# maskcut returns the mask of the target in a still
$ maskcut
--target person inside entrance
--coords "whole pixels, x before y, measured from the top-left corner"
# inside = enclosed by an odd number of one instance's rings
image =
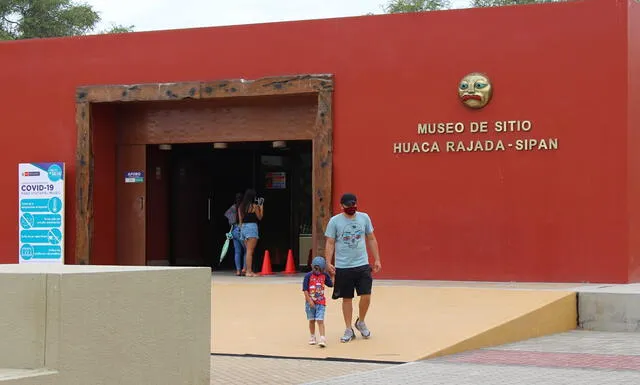
[[[245,275],[246,273],[246,248],[242,240],[238,216],[239,208],[243,198],[243,193],[236,193],[234,204],[230,206],[224,214],[228,221],[231,229],[234,251],[234,259],[236,270],[236,276]]]
[[[239,219],[242,239],[244,240],[246,249],[246,277],[254,277],[258,275],[252,271],[253,261],[253,254],[259,238],[259,234],[258,223],[263,219],[263,204],[256,203],[256,192],[252,189],[247,189],[239,208]]]

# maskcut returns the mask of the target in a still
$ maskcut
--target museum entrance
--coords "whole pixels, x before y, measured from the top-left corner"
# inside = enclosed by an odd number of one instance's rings
[[[76,230],[75,259],[78,264],[157,265],[190,265],[211,266],[215,269],[233,269],[233,247],[222,263],[218,262],[224,235],[228,230],[224,210],[232,204],[235,193],[252,185],[265,200],[265,217],[260,230],[261,239],[254,260],[261,265],[265,249],[269,250],[275,270],[286,264],[287,251],[291,249],[298,265],[306,265],[309,249],[314,254],[323,254],[322,234],[332,211],[332,114],[333,76],[301,74],[261,78],[253,80],[239,79],[187,82],[80,86],[76,91],[77,160],[76,165]]]
[[[149,178],[146,188],[147,201],[146,260],[149,265],[196,266],[209,266],[216,270],[235,270],[233,242],[221,263],[220,254],[230,226],[224,213],[233,204],[236,193],[243,193],[248,188],[255,189],[258,197],[264,198],[265,216],[259,224],[260,238],[254,254],[253,271],[260,271],[265,250],[269,251],[273,270],[284,270],[289,249],[293,252],[295,265],[306,265],[308,249],[310,249],[312,205],[311,184],[311,141],[272,141],[266,142],[204,143],[191,144],[147,145],[147,174]]]

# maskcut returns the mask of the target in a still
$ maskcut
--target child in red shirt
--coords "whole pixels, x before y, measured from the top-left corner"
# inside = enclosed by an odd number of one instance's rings
[[[324,294],[324,286],[333,287],[333,283],[331,278],[325,271],[325,259],[320,256],[316,256],[312,262],[312,271],[308,273],[304,276],[302,289],[305,297],[305,310],[309,324],[309,328],[311,336],[309,342],[310,345],[314,345],[317,343],[315,333],[315,324],[318,324],[320,335],[320,340],[318,344],[321,348],[326,346],[324,318],[326,303],[326,298]]]

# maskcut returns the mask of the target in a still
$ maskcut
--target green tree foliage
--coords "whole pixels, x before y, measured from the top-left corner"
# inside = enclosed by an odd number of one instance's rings
[[[0,0],[0,40],[11,40],[84,35],[92,32],[100,21],[100,16],[90,5],[83,3],[76,3],[71,0]],[[110,33],[129,32],[133,31],[133,26],[127,27],[116,25],[102,33]]]
[[[517,5],[532,4],[553,2],[560,1],[558,0],[472,0],[472,7],[493,7],[502,6]]]
[[[105,34],[106,33],[124,33],[133,32],[135,27],[133,25],[129,26],[118,25],[116,24],[112,24],[112,26],[108,29],[101,32],[101,33]]]
[[[450,8],[450,0],[392,0],[384,6],[385,13],[402,13],[417,12],[438,10]]]
[[[386,13],[396,13],[417,12],[450,9],[451,5],[449,0],[390,0],[383,8]],[[560,1],[566,1],[564,0],[471,0],[471,7],[490,7],[514,5],[544,3]]]

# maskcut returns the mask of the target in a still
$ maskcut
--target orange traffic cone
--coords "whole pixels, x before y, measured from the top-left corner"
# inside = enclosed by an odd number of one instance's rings
[[[293,258],[292,250],[290,249],[289,248],[287,259],[285,270],[283,273],[286,274],[296,274],[296,271]]]
[[[272,275],[273,273],[271,264],[270,255],[268,250],[265,250],[262,267],[262,271],[261,271],[260,275],[264,276],[265,275]]]

